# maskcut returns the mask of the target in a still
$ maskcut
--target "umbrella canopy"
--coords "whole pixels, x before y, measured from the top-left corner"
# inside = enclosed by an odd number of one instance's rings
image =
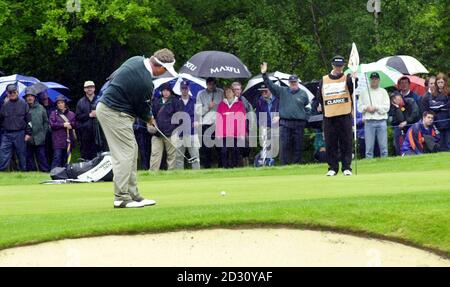
[[[259,89],[263,83],[262,75],[258,75],[249,80],[246,87],[243,92],[242,96],[244,96],[254,107],[258,100],[261,95]],[[277,85],[282,86],[288,86],[289,84],[288,77],[289,79],[290,74],[288,74],[276,71],[276,72],[268,74],[269,78],[273,82]],[[300,89],[306,92],[311,103],[314,96],[302,83],[299,79],[299,85]]]
[[[8,76],[0,77],[0,102],[3,102],[6,97],[6,89],[7,85],[12,84],[17,84],[19,93],[20,93],[24,92],[27,87],[40,81],[37,78],[16,74]]]
[[[248,69],[239,58],[232,54],[219,51],[204,51],[196,54],[187,61],[179,71],[181,73],[186,73],[198,77],[208,77],[232,79],[235,78],[250,78],[251,74]]]
[[[417,95],[422,96],[427,92],[425,85],[425,80],[417,76],[409,75],[407,75],[411,82],[410,86],[410,90],[416,93]],[[398,89],[398,82],[396,86]]]
[[[41,93],[46,91],[50,100],[53,102],[56,102],[56,98],[61,95],[63,95],[67,101],[71,101],[68,97],[69,93],[70,93],[70,89],[58,83],[52,82],[40,82],[33,84],[27,88],[31,89],[37,94]],[[20,91],[20,96],[25,96],[25,91],[24,89],[21,93]]]
[[[393,68],[381,64],[377,62],[367,64],[360,64],[357,69],[358,83],[358,87],[355,91],[356,94],[360,94],[363,90],[367,89],[367,86],[369,82],[370,74],[377,71],[380,76],[380,87],[386,88],[391,87],[396,85],[398,80],[404,75]],[[351,73],[350,69],[345,70],[345,74]]]
[[[206,80],[198,78],[189,74],[181,73],[176,77],[169,77],[159,78],[154,81],[154,87],[155,89],[154,94],[155,98],[160,96],[160,89],[163,84],[168,83],[175,94],[181,95],[181,82],[186,80],[189,84],[189,93],[195,100],[198,93],[202,90],[206,89]]]
[[[412,75],[422,73],[428,73],[428,70],[418,60],[413,57],[404,55],[400,55],[396,56],[392,56],[383,58],[378,61],[378,63],[391,67],[405,75]]]

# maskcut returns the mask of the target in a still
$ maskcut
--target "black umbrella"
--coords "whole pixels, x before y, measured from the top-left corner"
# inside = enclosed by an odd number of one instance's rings
[[[249,80],[246,87],[243,92],[242,96],[244,96],[254,107],[258,100],[261,95],[259,89],[263,83],[262,74],[256,76]],[[290,75],[285,73],[277,72],[272,73],[268,73],[269,79],[276,84],[280,86],[288,86],[288,79]],[[304,83],[299,82],[299,86],[301,90],[304,90],[307,94],[310,101],[314,98],[313,94],[302,84]]]
[[[193,76],[207,78],[205,77],[224,78],[230,79],[237,78],[248,78],[252,76],[248,69],[239,58],[232,54],[219,51],[204,51],[196,54],[187,61],[180,70],[179,73],[185,73],[193,75]]]
[[[254,108],[255,107],[261,95],[261,91],[259,91],[259,90],[264,83],[262,79],[262,75],[258,75],[249,80],[249,81],[246,87],[243,92],[242,96],[246,98],[251,104]],[[278,85],[285,86],[287,85],[281,81],[275,77],[274,78],[274,73],[268,73],[269,79],[271,80]]]

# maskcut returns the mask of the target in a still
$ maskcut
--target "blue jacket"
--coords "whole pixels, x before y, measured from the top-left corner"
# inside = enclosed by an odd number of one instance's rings
[[[9,101],[3,104],[0,110],[0,127],[5,131],[24,131],[28,135],[32,134],[31,128],[29,124],[31,121],[31,116],[29,112],[29,106],[26,102],[21,99],[18,99],[14,101]]]
[[[425,135],[433,137],[435,142],[439,142],[439,137],[434,126],[427,129],[423,124],[422,119],[420,121],[411,126],[408,130],[405,137],[401,150],[402,154],[422,154],[426,152],[425,145],[425,141],[424,137]]]
[[[183,107],[183,111],[188,114],[190,118],[191,134],[192,136],[195,132],[194,125],[195,112],[195,108],[196,100],[191,97],[190,97],[186,105],[184,103],[182,99],[180,99],[180,101]],[[181,136],[183,135],[182,133]]]
[[[266,101],[262,95],[258,100],[256,104],[256,113],[258,126],[263,127],[271,127],[273,114],[271,113],[278,113],[279,111],[279,100],[277,97],[273,96],[271,97],[270,101]],[[266,117],[267,121],[265,122],[260,122],[260,113],[267,113]]]
[[[422,106],[421,99],[416,93],[411,90],[410,91],[406,96],[403,96],[402,94],[403,99],[410,98],[410,99],[414,99],[414,100],[419,108],[419,113],[422,109],[421,108]],[[400,92],[401,94],[401,91]]]
[[[430,93],[424,96],[422,102],[424,111],[431,111],[435,113],[435,124],[439,131],[448,130],[450,129],[450,106],[449,95],[439,94],[433,97]]]
[[[177,97],[173,95],[168,98],[168,100],[163,104],[163,97],[158,98],[154,98],[152,105],[152,113],[155,118],[158,127],[165,136],[170,137],[172,133],[180,124],[171,124],[172,117],[175,113],[184,111],[183,102]],[[155,135],[160,136],[159,133]]]
[[[76,121],[77,127],[82,133],[83,131],[84,130],[89,130],[93,131],[94,129],[94,118],[88,117],[91,112],[91,111],[96,109],[97,96],[95,95],[92,101],[93,102],[90,102],[87,96],[83,96],[78,102],[76,108]]]

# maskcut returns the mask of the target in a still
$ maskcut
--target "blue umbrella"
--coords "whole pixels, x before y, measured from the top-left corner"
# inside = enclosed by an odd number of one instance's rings
[[[37,78],[16,74],[8,76],[0,77],[0,102],[3,102],[6,97],[6,89],[7,85],[12,84],[16,84],[18,87],[19,93],[24,92],[26,88],[26,87],[30,86],[35,83],[40,82]]]
[[[159,78],[154,80],[154,97],[161,97],[161,86],[164,84],[168,84],[174,93],[181,96],[181,90],[180,86],[182,81],[187,81],[189,84],[189,91],[191,96],[196,99],[198,93],[202,90],[206,89],[206,80],[198,78],[188,74],[181,73],[176,77],[165,77]]]
[[[58,83],[52,82],[38,82],[28,87],[31,89],[37,94],[39,94],[46,91],[50,100],[53,102],[56,102],[56,98],[60,95],[62,95],[67,99],[65,100],[70,101],[69,97],[68,96],[70,92],[70,89]],[[20,96],[25,96],[25,90],[20,93]]]

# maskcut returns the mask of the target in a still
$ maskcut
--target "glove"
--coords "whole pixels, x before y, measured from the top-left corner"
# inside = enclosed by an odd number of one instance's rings
[[[158,132],[155,126],[148,124],[147,125],[147,130],[149,133],[154,135],[155,134]]]

